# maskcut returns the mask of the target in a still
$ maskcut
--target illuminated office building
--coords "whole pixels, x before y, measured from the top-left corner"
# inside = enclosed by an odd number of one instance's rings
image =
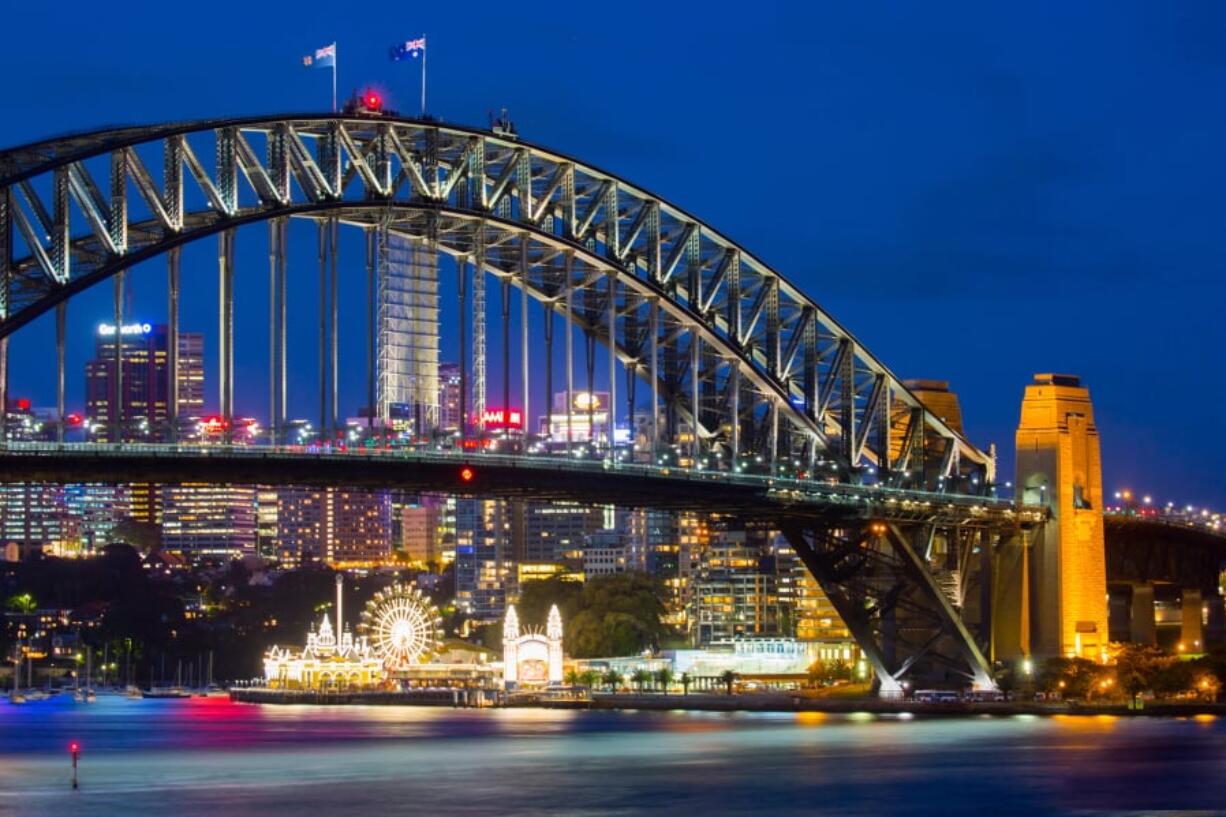
[[[455,363],[444,363],[439,366],[438,383],[439,427],[441,431],[452,432],[459,430],[463,416],[463,412],[461,404],[461,375],[460,366]]]
[[[523,532],[522,547],[516,547],[515,554],[518,561],[551,562],[567,560],[582,560],[587,535],[613,525],[612,508],[607,515],[603,506],[590,506],[567,502],[526,502],[517,504],[523,515]]]
[[[133,517],[132,500],[132,485],[72,484],[63,487],[63,502],[66,515],[77,520],[77,546],[82,554],[96,553],[112,541],[112,534],[119,523]],[[140,488],[148,489],[148,484]]]
[[[500,619],[505,611],[509,583],[514,565],[511,548],[511,502],[459,496],[455,501],[456,518],[455,576],[456,584],[456,605],[474,622],[492,622]]]
[[[564,446],[568,443],[578,444],[591,442],[598,446],[607,445],[608,425],[610,421],[608,392],[572,391],[568,402],[566,391],[554,394],[551,414],[540,417],[540,431],[554,446]]]
[[[263,558],[277,559],[278,501],[278,489],[268,486],[258,486],[256,495],[257,511],[257,554]]]
[[[169,391],[168,332],[166,326],[143,323],[126,324],[118,328],[114,324],[103,323],[97,328],[95,358],[85,365],[86,412],[95,440],[110,441],[117,434],[122,441],[137,441],[161,436],[168,427]],[[203,335],[180,332],[178,348],[178,403],[180,418],[200,416],[204,392],[203,358]],[[116,393],[115,345],[118,341],[120,345],[122,372],[122,394]],[[118,405],[122,419],[122,430],[115,427]]]
[[[415,502],[405,503],[396,509],[400,520],[400,546],[408,560],[413,563],[442,565],[443,560],[442,533],[444,508],[445,504],[439,497],[428,495],[417,498]]]
[[[19,559],[27,560],[44,551],[60,552],[74,532],[64,499],[64,492],[62,486],[34,483],[15,483],[0,486],[0,535],[6,548],[14,545]]]
[[[182,555],[189,560],[226,560],[256,553],[257,527],[257,509],[256,488],[248,485],[185,484],[161,486],[163,548]]]
[[[359,491],[337,488],[318,489],[287,487],[278,490],[276,553],[282,562],[293,564],[323,562],[333,565],[373,565],[385,563],[391,554],[391,499],[387,491]]]

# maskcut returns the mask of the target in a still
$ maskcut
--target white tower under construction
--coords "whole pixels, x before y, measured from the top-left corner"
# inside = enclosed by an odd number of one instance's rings
[[[381,229],[379,250],[380,268],[377,304],[378,337],[377,368],[377,404],[380,417],[394,427],[410,427],[418,436],[431,434],[439,425],[439,311],[437,254],[426,242],[406,239]]]

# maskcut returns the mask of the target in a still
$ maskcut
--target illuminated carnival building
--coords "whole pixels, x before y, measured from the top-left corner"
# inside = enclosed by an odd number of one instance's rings
[[[317,691],[372,688],[382,686],[386,677],[384,661],[364,636],[356,637],[343,627],[342,608],[342,577],[338,575],[336,581],[336,627],[334,631],[328,617],[324,616],[317,631],[313,626],[308,634],[305,647],[300,651],[272,646],[264,657],[264,669],[267,686],[273,689],[306,690]]]
[[[503,642],[503,674],[504,684],[507,689],[522,687],[538,687],[561,684],[563,679],[562,621],[557,606],[553,605],[550,610],[545,631],[529,630],[521,631],[518,616],[514,605],[509,605],[504,619]]]

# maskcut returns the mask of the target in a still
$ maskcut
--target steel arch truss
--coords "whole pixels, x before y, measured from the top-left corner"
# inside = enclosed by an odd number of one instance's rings
[[[46,142],[0,153],[0,339],[72,295],[128,266],[200,237],[255,221],[294,215],[322,218],[330,214],[366,228],[384,227],[431,243],[523,288],[558,312],[565,310],[591,341],[614,347],[628,374],[625,398],[633,405],[635,379],[644,379],[659,399],[660,443],[689,461],[787,462],[818,479],[981,495],[993,480],[993,460],[928,412],[888,369],[816,303],[750,253],[681,209],[610,174],[556,153],[493,134],[430,122],[329,116],[295,116],[203,122],[106,131]]]
[[[996,689],[992,669],[981,647],[989,642],[990,614],[976,603],[975,615],[979,620],[978,639],[966,623],[967,585],[991,581],[981,573],[982,563],[971,564],[980,553],[990,552],[988,539],[1003,530],[984,526],[968,528],[932,523],[850,522],[846,524],[785,524],[782,531],[804,564],[816,578],[862,650],[884,696],[901,696],[906,678],[937,685]]]

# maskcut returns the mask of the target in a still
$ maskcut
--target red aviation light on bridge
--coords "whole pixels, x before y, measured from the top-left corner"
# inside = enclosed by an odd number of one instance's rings
[[[472,482],[475,479],[476,473],[470,466],[465,466],[460,469],[459,474],[461,481],[468,483]]]
[[[77,413],[69,413],[65,419],[66,426],[75,427],[83,425],[83,416]]]
[[[364,95],[363,100],[364,105],[368,110],[375,111],[380,111],[383,103],[380,95],[376,92],[372,90],[368,90]]]

